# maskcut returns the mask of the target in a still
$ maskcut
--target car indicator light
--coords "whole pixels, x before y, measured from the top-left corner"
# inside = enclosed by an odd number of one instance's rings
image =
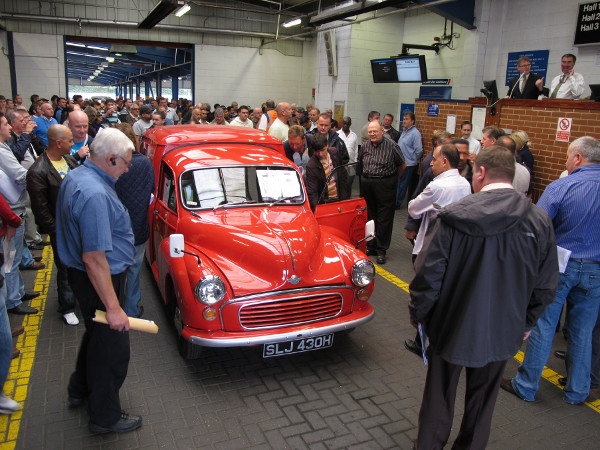
[[[204,319],[210,321],[211,321],[217,318],[217,313],[215,309],[211,307],[208,307],[204,309],[203,314]]]
[[[370,295],[367,289],[366,289],[363,288],[358,291],[357,296],[359,300],[366,301],[369,299]]]

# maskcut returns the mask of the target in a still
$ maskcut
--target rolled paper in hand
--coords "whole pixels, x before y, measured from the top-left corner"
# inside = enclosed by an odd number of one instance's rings
[[[154,334],[158,334],[158,327],[153,321],[149,320],[142,319],[136,318],[129,318],[130,329]],[[108,322],[106,318],[106,311],[97,310],[93,321],[100,323],[107,324],[108,326]]]

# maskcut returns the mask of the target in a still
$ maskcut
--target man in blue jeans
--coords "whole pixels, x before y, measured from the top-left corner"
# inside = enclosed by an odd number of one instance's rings
[[[567,381],[564,391],[564,400],[571,405],[589,401],[592,343],[592,335],[600,305],[600,198],[600,141],[592,137],[580,137],[568,147],[566,166],[569,176],[550,183],[537,204],[552,217],[558,246],[571,251],[570,258],[564,271],[560,276],[556,299],[539,319],[530,336],[523,363],[519,368],[515,378],[502,380],[501,388],[527,401],[534,401],[543,369],[551,350],[552,343],[563,305],[567,300],[569,311],[569,319],[567,323],[568,338],[566,355]]]
[[[406,163],[406,168],[398,180],[396,199],[396,209],[400,208],[406,196],[407,190],[414,171],[419,164],[423,151],[422,138],[421,134],[415,126],[415,116],[413,112],[408,111],[403,114],[403,131],[398,141],[398,144],[401,150]]]

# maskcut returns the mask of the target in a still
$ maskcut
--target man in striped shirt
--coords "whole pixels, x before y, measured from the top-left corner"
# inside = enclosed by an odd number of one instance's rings
[[[359,167],[358,171],[361,176],[361,195],[367,203],[368,217],[375,222],[376,238],[367,243],[367,255],[377,255],[377,264],[386,264],[386,254],[391,242],[395,209],[396,190],[398,178],[407,166],[399,146],[389,138],[384,137],[382,126],[378,120],[372,120],[368,125],[369,141],[362,145],[358,153],[357,161]]]
[[[593,331],[598,317],[600,305],[600,236],[597,232],[600,228],[600,140],[587,136],[576,139],[568,148],[566,166],[569,175],[553,182],[546,188],[537,205],[545,210],[552,219],[559,251],[569,260],[561,270],[556,298],[539,319],[531,332],[523,363],[514,379],[504,379],[500,387],[526,401],[534,401],[544,366],[550,353],[555,332],[565,301],[567,302],[568,318],[566,325],[568,337],[566,354],[567,376],[563,400],[571,405],[597,400],[599,393],[590,391]]]

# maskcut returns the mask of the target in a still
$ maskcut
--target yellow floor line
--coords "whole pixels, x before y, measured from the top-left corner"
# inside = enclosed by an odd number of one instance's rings
[[[409,294],[409,284],[401,280],[394,275],[377,265],[375,265],[376,273],[388,281],[397,286]],[[559,384],[558,379],[564,376],[545,366],[541,377],[563,390],[563,387]],[[593,402],[586,402],[585,404],[600,414],[600,399]],[[514,357],[519,363],[523,362],[524,353],[520,350]]]
[[[25,329],[24,333],[18,337],[16,347],[21,350],[20,356],[12,360],[7,380],[4,386],[4,394],[18,402],[23,407],[27,397],[28,389],[38,337],[45,308],[46,300],[53,267],[52,248],[48,245],[44,248],[42,261],[47,267],[37,272],[33,291],[40,292],[40,296],[28,302],[29,306],[39,309],[39,313],[25,315],[22,323]],[[22,417],[22,410],[10,415],[0,415],[0,449],[14,449],[16,444]]]

